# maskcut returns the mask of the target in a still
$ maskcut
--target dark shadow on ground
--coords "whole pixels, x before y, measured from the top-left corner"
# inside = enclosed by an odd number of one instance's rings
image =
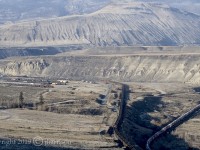
[[[166,150],[199,150],[198,148],[194,148],[190,146],[182,139],[177,136],[174,135],[173,136],[171,132],[177,128],[178,128],[178,124],[173,130],[169,130],[169,132],[165,134],[163,134],[160,138],[156,139],[154,143],[152,145],[152,149],[157,150],[161,150],[159,149]],[[196,116],[200,115],[200,111],[199,111],[195,113],[194,113],[190,116],[189,116],[183,121],[182,122],[182,123],[186,122],[191,119],[196,117]]]
[[[37,47],[33,48],[35,47],[29,48],[0,48],[0,59],[3,59],[9,57],[22,56],[20,57],[27,56],[41,56],[50,55],[54,55],[65,52],[70,51],[80,50],[84,48],[82,46],[74,45],[70,45],[66,47],[57,47],[59,46],[51,47]]]
[[[195,91],[196,92],[200,92],[200,87],[196,87],[192,89]]]
[[[158,118],[154,118],[147,114],[155,111],[159,111],[160,109],[159,105],[163,105],[165,104],[161,101],[162,99],[162,97],[150,96],[148,96],[144,98],[144,100],[137,101],[133,103],[131,107],[127,109],[131,109],[131,111],[135,114],[133,120],[134,118],[134,122],[142,127],[147,127],[154,130],[158,129],[158,127],[154,125],[151,124],[151,120],[155,119],[155,120]]]
[[[157,118],[153,118],[147,113],[154,112],[156,109],[158,112],[159,108],[159,104],[163,104],[162,100],[161,102],[162,97],[146,96],[143,100],[139,100],[133,103],[132,104],[131,106],[126,108],[126,114],[123,125],[122,124],[123,131],[126,131],[126,133],[124,134],[129,135],[127,136],[131,138],[127,138],[135,145],[139,145],[142,149],[143,148],[144,150],[147,139],[152,135],[154,130],[156,131],[160,129],[156,126],[151,124],[151,120]]]
[[[161,137],[156,140],[155,141],[151,146],[152,149],[155,150],[199,150],[196,148],[192,148],[182,139],[177,136],[170,134],[172,133],[168,133],[161,136]]]
[[[129,107],[126,108],[126,113],[123,125],[122,124],[123,132],[123,133],[132,144],[135,145],[139,146],[141,149],[145,149],[146,143],[149,137],[150,137],[155,133],[161,129],[163,127],[159,127],[151,123],[152,119],[159,122],[158,118],[154,117],[152,117],[147,113],[151,113],[157,111],[159,111],[158,112],[165,107],[165,105],[162,101],[162,97],[158,96],[146,96],[143,100],[139,100],[135,102]],[[177,137],[170,134],[169,140],[170,138],[175,143],[179,143],[180,147],[181,150],[184,148],[184,150],[188,150],[189,146],[184,140],[180,139]],[[158,148],[162,148],[160,150],[168,149],[172,150],[168,146],[170,145],[166,145],[166,148],[164,148],[164,144],[162,147],[158,146]],[[179,150],[179,146],[177,144],[176,147]],[[155,149],[157,145],[156,143],[156,146],[152,149]]]

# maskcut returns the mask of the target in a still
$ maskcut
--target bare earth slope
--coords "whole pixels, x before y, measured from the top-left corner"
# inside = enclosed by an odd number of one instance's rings
[[[13,58],[0,61],[0,74],[17,75],[40,76],[73,78],[100,77],[112,78],[113,80],[134,81],[147,81],[154,82],[152,81],[167,82],[175,82],[173,81],[196,83],[200,83],[200,62],[199,58],[200,54],[160,54],[150,54],[136,54],[124,56],[120,55],[116,56],[112,55],[102,56],[57,56],[36,58],[36,57],[25,58],[21,58],[13,60]]]
[[[135,2],[133,3],[112,4],[94,13],[86,15],[63,17],[55,19],[35,21],[23,22],[15,24],[3,25],[0,26],[0,46],[39,46],[56,45],[79,44],[89,44],[97,46],[120,45],[170,45],[193,44],[199,44],[200,42],[199,38],[200,32],[199,25],[200,27],[200,17],[196,15],[178,10],[179,9],[174,9],[164,5]]]
[[[165,1],[161,0],[136,0],[136,1],[151,2],[165,3],[168,4],[173,7],[180,8],[186,10],[190,12],[192,12],[196,14],[200,14],[200,10],[199,8],[200,4],[199,0],[163,0]],[[135,0],[131,0],[133,1]]]

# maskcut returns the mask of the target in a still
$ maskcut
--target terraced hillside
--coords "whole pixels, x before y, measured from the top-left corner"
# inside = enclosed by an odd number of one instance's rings
[[[111,4],[98,11],[91,14],[66,17],[64,17],[53,19],[23,22],[14,24],[9,24],[0,26],[0,46],[38,46],[57,45],[80,44],[86,44],[98,46],[129,45],[170,45],[193,44],[199,44],[200,42],[199,38],[200,30],[198,27],[200,26],[200,17],[191,13],[186,12],[163,5],[150,3],[133,2],[131,3],[123,3]]]

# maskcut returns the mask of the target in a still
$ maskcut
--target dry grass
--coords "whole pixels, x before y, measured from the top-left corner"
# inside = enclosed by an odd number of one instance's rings
[[[95,146],[96,144],[100,146],[112,145],[115,143],[108,143],[100,136],[99,132],[104,129],[106,130],[108,128],[103,122],[103,116],[98,116],[92,117],[94,116],[72,115],[62,115],[54,113],[37,111],[23,110],[7,110],[13,116],[7,120],[1,121],[0,125],[1,137],[7,137],[24,138],[31,139],[37,136],[39,136],[45,139],[50,139],[66,141],[75,141],[79,144],[83,146]],[[89,143],[84,145],[82,142]],[[69,146],[68,144],[64,146]]]
[[[132,93],[130,93],[130,100],[128,101],[128,105],[124,123],[122,129],[123,134],[129,139],[131,139],[131,142],[137,144],[143,148],[146,143],[147,139],[151,136],[153,132],[157,131],[167,124],[173,121],[177,117],[183,114],[189,110],[197,104],[200,98],[200,96],[198,93],[194,93],[192,85],[173,83],[133,83],[129,83],[131,88]],[[169,148],[177,146],[176,143],[179,143],[179,147],[181,144],[188,148],[192,145],[195,148],[199,148],[197,143],[199,142],[197,135],[200,134],[198,129],[197,122],[195,122],[196,119],[190,121],[182,126],[178,128],[174,135],[168,136],[170,137],[165,138],[165,136],[159,140],[154,144],[153,149],[158,149],[162,147]],[[196,140],[191,140],[191,137],[196,138]],[[181,139],[176,138],[181,136]],[[187,143],[186,145],[185,140]]]
[[[2,138],[8,137],[12,137],[16,139],[24,138],[27,139],[31,139],[37,136],[39,136],[46,140],[54,140],[64,141],[65,144],[60,146],[65,147],[69,147],[69,146],[82,148],[84,147],[88,148],[111,147],[116,145],[112,137],[105,137],[99,134],[102,131],[107,131],[112,124],[115,120],[117,114],[114,113],[105,106],[101,106],[96,102],[96,98],[101,94],[105,94],[107,90],[107,85],[103,84],[92,84],[81,82],[71,82],[65,86],[60,86],[58,85],[54,88],[47,91],[43,91],[43,95],[45,103],[43,106],[39,105],[37,106],[37,110],[19,109],[13,109],[5,110],[5,113],[0,111],[1,114],[0,119],[5,119],[0,121],[0,130]],[[74,92],[73,96],[75,100],[75,103],[65,104],[58,103],[72,99],[71,92]],[[34,101],[39,101],[39,93],[37,89],[34,89],[31,93],[35,92]],[[25,88],[18,87],[18,92]],[[75,142],[75,144],[71,144],[70,142]],[[27,90],[26,96],[29,95]],[[7,118],[8,113],[10,117]],[[109,141],[106,139],[110,139]],[[30,90],[29,88],[26,89]]]

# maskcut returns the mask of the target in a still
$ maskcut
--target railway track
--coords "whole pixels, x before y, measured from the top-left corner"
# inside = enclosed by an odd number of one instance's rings
[[[154,134],[154,135],[149,138],[146,144],[146,148],[147,150],[151,150],[151,145],[154,140],[158,138],[165,133],[167,133],[169,131],[174,129],[178,126],[185,122],[185,120],[189,120],[187,119],[189,118],[196,112],[200,110],[200,104],[191,109],[187,112],[181,116],[177,118],[177,119],[170,123],[159,131]]]
[[[121,100],[120,104],[118,117],[113,126],[114,133],[118,140],[120,140],[123,144],[125,148],[126,146],[126,149],[129,149],[134,150],[134,146],[129,143],[121,134],[119,131],[121,126],[123,122],[123,118],[125,110],[127,97],[126,98],[126,93],[129,89],[129,86],[118,82],[114,82],[115,84],[119,84],[122,85]]]
[[[119,131],[123,121],[123,118],[126,105],[126,93],[129,89],[128,85],[123,84],[118,82],[113,82],[113,83],[122,85],[122,89],[121,100],[120,104],[118,117],[116,121],[113,126],[115,136],[121,141],[126,148],[126,149],[135,150],[137,146],[138,145],[133,145],[129,142],[121,135]],[[179,117],[175,120],[167,125],[168,126],[163,127],[160,131],[156,132],[154,135],[149,138],[146,144],[146,148],[147,150],[151,150],[151,145],[154,140],[158,138],[165,133],[171,131],[183,123],[187,120],[194,114],[198,111],[200,110],[200,104],[191,109],[187,112]]]

